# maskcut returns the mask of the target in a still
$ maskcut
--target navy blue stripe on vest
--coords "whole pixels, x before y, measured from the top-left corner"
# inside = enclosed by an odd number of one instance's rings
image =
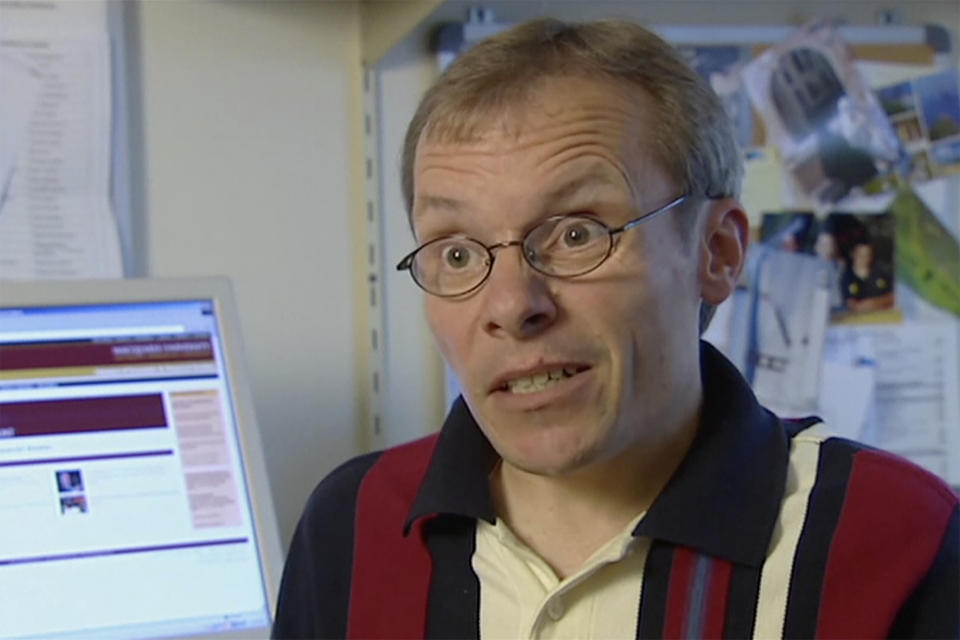
[[[789,593],[783,633],[784,638],[810,638],[816,635],[817,625],[824,579],[830,548],[843,506],[856,448],[842,439],[831,438],[822,443],[817,468],[817,483],[809,498],[806,516],[793,561]]]
[[[271,634],[275,639],[312,638],[345,638],[347,631],[354,535],[355,497],[362,480],[382,454],[375,452],[344,463],[315,488],[308,501],[291,542],[278,597],[277,614]],[[338,517],[329,517],[334,512]]]
[[[755,626],[761,574],[761,567],[734,564],[733,568],[723,638],[749,638],[753,636]]]
[[[823,421],[818,417],[812,416],[801,418],[791,418],[781,419],[781,422],[789,438],[792,438],[804,430]]]
[[[637,640],[663,638],[668,594],[673,562],[673,554],[676,547],[668,543],[657,541],[653,541],[644,568],[636,634]]]
[[[453,516],[444,516],[432,520],[427,526],[427,544],[434,561],[434,566],[443,568],[434,572],[429,593],[429,604],[426,634],[427,638],[452,639],[479,638],[480,581],[471,567],[476,544],[476,520],[470,518]]]
[[[930,570],[919,587],[903,607],[890,632],[889,637],[946,638],[960,638],[960,570],[960,505],[953,512],[938,554]]]

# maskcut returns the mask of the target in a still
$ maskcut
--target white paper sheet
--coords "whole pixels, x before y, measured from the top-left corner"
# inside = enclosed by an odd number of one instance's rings
[[[827,361],[822,363],[820,383],[819,415],[829,427],[830,431],[841,437],[861,441],[874,399],[875,375],[875,366],[871,364],[850,365]]]
[[[744,372],[759,400],[773,411],[785,416],[809,415],[816,412],[819,386],[820,362],[829,307],[829,283],[826,277],[827,263],[813,256],[771,249],[767,246],[758,246],[751,254],[750,264],[751,290],[751,316]]]
[[[960,382],[956,326],[951,323],[909,323],[901,325],[854,326],[829,328],[825,359],[839,367],[851,367],[856,359],[869,368],[872,352],[875,371],[872,409],[858,435],[851,431],[849,419],[834,413],[834,419],[841,421],[833,430],[846,435],[855,435],[864,442],[904,456],[948,480],[951,484],[960,485]],[[864,380],[851,376],[836,381],[821,402],[834,407],[846,395],[847,410],[854,412],[861,406]]]
[[[0,48],[0,96],[4,96],[0,101],[0,210],[6,200],[18,157],[28,130],[32,112],[35,108],[41,84],[40,74],[30,66],[19,59],[5,53]]]
[[[4,3],[0,42],[0,54],[27,68],[39,81],[35,97],[22,96],[33,104],[20,104],[12,113],[29,107],[26,124],[4,123],[1,127],[22,127],[23,140],[9,151],[14,157],[11,177],[0,210],[0,278],[25,279],[123,276],[118,233],[110,198],[111,120],[111,70],[105,6],[103,2]]]

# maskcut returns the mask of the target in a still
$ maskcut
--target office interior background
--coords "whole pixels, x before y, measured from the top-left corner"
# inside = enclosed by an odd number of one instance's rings
[[[126,217],[127,276],[171,276],[228,275],[233,281],[242,321],[249,372],[282,539],[287,544],[308,493],[325,474],[354,454],[416,438],[438,428],[445,409],[444,368],[422,321],[421,292],[391,266],[412,245],[399,192],[399,139],[422,91],[438,73],[438,59],[429,44],[439,23],[465,20],[472,3],[433,0],[348,2],[326,1],[131,0],[123,5],[121,27],[124,40],[131,198]],[[484,3],[500,23],[510,23],[542,14],[563,18],[627,17],[652,25],[728,26],[800,25],[815,17],[835,18],[847,25],[936,24],[960,34],[960,4],[955,0],[927,0],[822,2],[809,0],[681,0],[602,2],[544,0]]]

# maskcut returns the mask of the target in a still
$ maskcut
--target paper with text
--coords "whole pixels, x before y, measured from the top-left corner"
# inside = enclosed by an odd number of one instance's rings
[[[35,91],[15,94],[4,90],[4,101],[11,101],[2,112],[3,156],[10,155],[10,168],[0,173],[0,278],[20,279],[122,277],[122,264],[118,232],[110,200],[111,160],[111,68],[105,2],[27,2],[5,5],[0,30],[0,60],[5,61],[2,69],[20,68],[18,83],[24,84],[23,76],[35,79]]]

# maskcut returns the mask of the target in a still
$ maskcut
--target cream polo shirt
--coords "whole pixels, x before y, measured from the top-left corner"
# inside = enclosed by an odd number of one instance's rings
[[[650,544],[650,538],[635,538],[631,534],[644,514],[639,514],[623,531],[594,553],[575,574],[561,580],[544,560],[509,529],[501,518],[494,525],[480,519],[476,531],[476,549],[471,563],[480,583],[480,637],[486,640],[529,638],[538,639],[635,638],[643,570]]]

